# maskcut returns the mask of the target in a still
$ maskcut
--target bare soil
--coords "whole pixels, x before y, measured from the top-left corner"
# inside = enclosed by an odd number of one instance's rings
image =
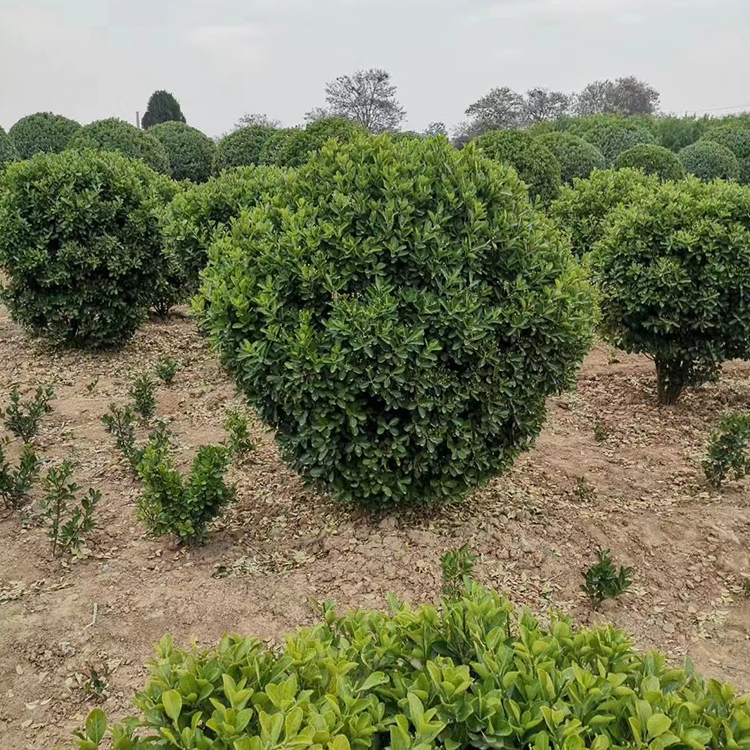
[[[56,392],[53,413],[45,418],[37,444],[48,468],[66,458],[76,461],[76,482],[102,490],[98,524],[82,559],[51,556],[47,531],[38,517],[39,488],[29,508],[0,516],[0,749],[45,749],[65,741],[95,703],[82,687],[92,670],[107,673],[103,708],[116,719],[128,713],[133,692],[143,683],[153,643],[169,630],[180,643],[213,644],[226,630],[276,640],[286,632],[315,620],[309,599],[334,599],[344,606],[383,607],[387,591],[415,603],[439,596],[439,556],[445,549],[467,542],[480,555],[475,576],[543,615],[553,603],[582,623],[608,620],[631,632],[639,648],[661,650],[677,663],[689,655],[704,674],[750,690],[750,603],[742,595],[742,584],[750,572],[750,493],[746,485],[731,482],[719,492],[707,486],[699,466],[710,433],[723,410],[747,410],[750,403],[750,363],[728,363],[720,383],[689,391],[675,408],[657,408],[652,362],[598,345],[589,355],[578,378],[577,390],[549,400],[549,420],[534,450],[522,457],[509,475],[496,480],[459,506],[378,518],[345,509],[309,491],[280,460],[272,435],[256,422],[252,429],[259,446],[252,459],[231,468],[229,478],[237,484],[237,501],[211,531],[209,542],[201,549],[181,549],[168,539],[150,539],[135,514],[139,488],[99,420],[111,402],[126,404],[131,374],[154,366],[160,355],[171,355],[181,363],[173,385],[158,388],[158,413],[177,435],[175,457],[179,468],[186,469],[200,444],[224,440],[222,424],[226,410],[243,402],[187,316],[148,323],[123,351],[106,353],[59,351],[29,340],[0,308],[0,395],[15,381],[27,388],[52,382]],[[581,592],[582,573],[594,560],[596,547],[610,548],[617,562],[636,568],[632,592],[594,612]]]

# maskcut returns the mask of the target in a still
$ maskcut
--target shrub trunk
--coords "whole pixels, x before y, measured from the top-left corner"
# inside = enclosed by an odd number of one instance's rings
[[[663,406],[671,406],[675,404],[683,390],[686,382],[688,368],[684,362],[679,360],[667,360],[658,358],[655,360],[657,381],[657,391],[658,403]]]

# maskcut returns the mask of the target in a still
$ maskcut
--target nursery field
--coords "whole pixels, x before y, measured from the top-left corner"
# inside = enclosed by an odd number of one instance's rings
[[[133,373],[153,368],[161,356],[171,355],[180,365],[172,385],[159,385],[156,414],[172,428],[177,468],[186,469],[200,444],[223,441],[225,413],[243,402],[186,312],[148,322],[120,351],[97,353],[55,349],[29,339],[0,307],[0,392],[6,394],[11,384],[54,386],[53,411],[43,419],[37,446],[48,465],[73,459],[77,484],[102,490],[95,530],[79,558],[52,557],[46,531],[30,510],[0,517],[0,671],[4,675],[0,719],[0,747],[41,749],[64,742],[97,703],[114,719],[129,713],[132,694],[142,684],[153,643],[168,631],[184,646],[192,636],[207,647],[226,630],[273,641],[316,618],[310,600],[332,599],[347,607],[384,608],[388,591],[412,603],[439,598],[441,553],[466,542],[478,556],[474,576],[542,615],[554,604],[582,623],[609,621],[633,634],[640,649],[657,648],[678,664],[688,655],[702,673],[750,690],[750,603],[743,593],[744,576],[750,569],[750,493],[744,484],[728,482],[719,493],[705,482],[700,465],[710,433],[723,411],[750,408],[750,363],[727,362],[720,383],[688,390],[673,409],[658,408],[655,401],[653,364],[644,357],[625,355],[601,343],[587,356],[574,391],[549,399],[549,418],[536,447],[518,460],[510,474],[493,481],[457,506],[376,517],[349,510],[304,488],[299,478],[281,462],[271,433],[253,421],[256,450],[241,463],[234,462],[227,477],[238,486],[236,499],[212,529],[206,545],[192,549],[149,537],[134,513],[139,487],[100,421],[110,403],[125,404]],[[594,611],[581,590],[582,574],[595,560],[596,548],[611,548],[615,562],[634,567],[634,584],[628,593]]]

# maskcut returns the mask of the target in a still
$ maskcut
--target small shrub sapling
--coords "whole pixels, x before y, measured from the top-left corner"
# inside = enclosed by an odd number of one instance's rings
[[[232,454],[242,459],[255,450],[255,444],[250,435],[247,416],[235,408],[228,412],[224,422],[224,426],[228,433],[228,447]]]
[[[633,567],[620,567],[619,571],[614,567],[610,550],[597,550],[597,563],[588,569],[584,574],[585,581],[582,588],[592,601],[596,608],[604,600],[617,598],[628,591],[632,583]]]
[[[121,452],[133,471],[134,476],[138,478],[138,465],[143,457],[146,446],[137,444],[135,418],[132,408],[128,406],[121,408],[114,404],[110,404],[109,412],[101,417],[107,431],[115,437],[116,446]],[[152,431],[149,436],[149,443],[164,451],[168,451],[170,444],[170,432],[167,424],[160,420],[155,423]]]
[[[466,579],[471,579],[476,556],[472,553],[466,543],[460,547],[446,551],[441,557],[442,595],[450,600],[460,598],[465,586]]]
[[[0,410],[0,414],[4,419],[5,427],[25,443],[31,442],[38,433],[40,422],[43,416],[51,412],[52,408],[48,402],[54,398],[54,389],[50,386],[39,386],[36,390],[34,396],[27,400],[22,400],[19,385],[14,383],[11,387],[10,402],[8,406],[4,411]]]
[[[167,386],[171,384],[176,374],[178,367],[177,361],[170,357],[161,357],[157,362],[155,370],[157,377]]]
[[[5,447],[8,441],[0,441],[0,498],[6,508],[14,509],[19,507],[28,500],[29,493],[38,475],[41,463],[32,444],[24,444],[22,454],[17,468],[13,467],[7,457]]]
[[[147,423],[155,413],[156,407],[155,392],[156,388],[156,384],[148,374],[143,373],[136,376],[133,380],[129,394],[133,401],[133,408],[140,417],[142,422]]]
[[[727,414],[722,417],[719,427],[712,432],[706,456],[701,465],[708,481],[718,489],[726,477],[732,472],[734,480],[739,480],[747,474],[750,467],[750,456],[748,456],[748,441],[750,441],[750,415],[742,414]]]

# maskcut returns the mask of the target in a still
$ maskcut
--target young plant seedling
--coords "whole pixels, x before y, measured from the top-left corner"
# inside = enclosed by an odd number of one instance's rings
[[[59,548],[74,552],[81,548],[84,535],[96,529],[94,510],[101,498],[101,492],[91,489],[78,501],[77,494],[81,488],[74,482],[69,481],[73,468],[71,463],[65,459],[59,468],[51,468],[44,479],[43,484],[46,494],[42,502],[42,514],[50,523],[49,535],[52,545],[52,556],[56,556]]]
[[[722,418],[718,428],[713,431],[711,435],[706,457],[701,464],[707,479],[714,487],[719,488],[726,477],[731,473],[736,481],[742,478],[749,472],[750,460],[748,456],[748,443],[750,439],[750,415],[742,414],[726,414]]]
[[[155,398],[156,384],[147,373],[143,373],[134,377],[129,394],[133,401],[133,408],[140,417],[142,422],[147,423],[154,414],[156,409],[156,402]]]
[[[39,386],[33,397],[26,401],[21,400],[20,388],[18,384],[13,384],[11,388],[10,403],[4,411],[0,410],[0,415],[4,417],[4,426],[26,443],[30,443],[37,434],[41,418],[52,411],[49,401],[54,398],[54,389],[50,386]]]
[[[582,588],[592,601],[595,608],[604,600],[617,598],[628,591],[631,585],[633,569],[629,567],[620,567],[618,572],[615,567],[609,550],[597,550],[597,563],[591,567],[583,574],[585,581]]]
[[[576,477],[576,482],[573,493],[577,499],[583,502],[589,502],[594,500],[596,496],[596,491],[593,485],[584,476]]]
[[[157,362],[155,370],[157,377],[166,385],[170,385],[174,378],[178,368],[178,364],[177,361],[169,357],[161,357]]]
[[[28,443],[24,444],[22,454],[17,468],[13,468],[6,455],[5,448],[7,441],[0,441],[0,496],[6,508],[16,509],[28,500],[28,496],[39,473],[41,462],[37,456],[34,447]]]
[[[467,544],[447,551],[441,556],[442,590],[443,596],[450,599],[456,599],[460,598],[467,580],[471,579],[476,556],[472,553]]]
[[[138,466],[143,456],[146,446],[139,447],[136,442],[136,433],[135,416],[130,406],[120,408],[114,404],[110,404],[108,413],[102,416],[101,419],[107,431],[115,437],[116,446],[120,451],[130,466],[134,476],[138,478]],[[168,451],[170,444],[170,432],[166,424],[160,420],[155,423],[149,438],[149,442],[160,447],[163,451]]]
[[[255,450],[255,444],[250,435],[247,417],[237,409],[232,409],[227,414],[224,424],[225,428],[229,434],[228,441],[228,446],[233,455],[239,458],[243,458]]]
[[[598,443],[602,443],[606,442],[609,436],[610,432],[609,430],[603,421],[599,419],[597,419],[594,424],[594,438]]]

